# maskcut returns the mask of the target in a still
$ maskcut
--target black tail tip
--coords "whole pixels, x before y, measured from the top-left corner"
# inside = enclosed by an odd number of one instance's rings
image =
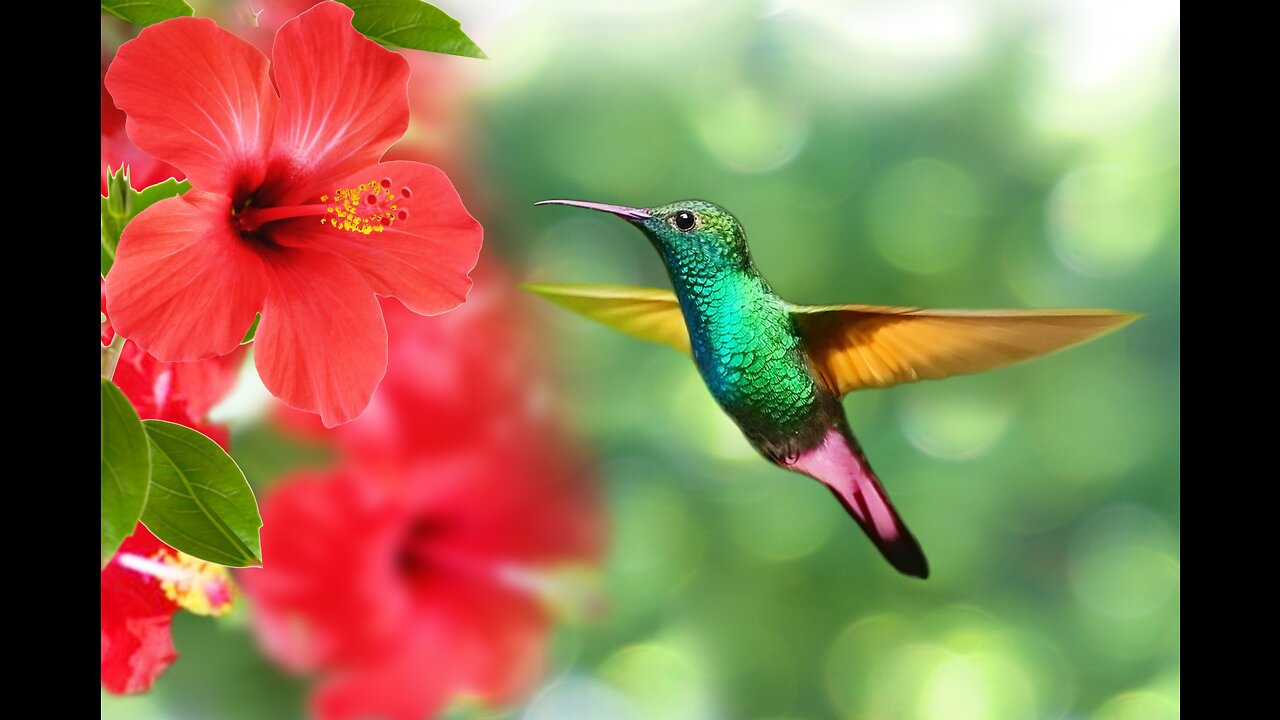
[[[913,536],[907,534],[899,538],[897,542],[880,546],[879,548],[886,559],[893,567],[903,574],[921,579],[926,579],[930,576],[928,562],[918,543]]]

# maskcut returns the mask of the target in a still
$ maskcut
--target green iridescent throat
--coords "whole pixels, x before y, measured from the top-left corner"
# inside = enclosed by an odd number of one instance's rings
[[[783,441],[808,427],[824,406],[822,392],[813,378],[787,304],[777,296],[753,265],[741,225],[730,213],[712,204],[699,201],[687,201],[651,209],[652,218],[639,224],[663,258],[688,326],[695,362],[713,396],[751,439]],[[669,219],[682,210],[692,211],[697,219],[695,227],[682,231]]]

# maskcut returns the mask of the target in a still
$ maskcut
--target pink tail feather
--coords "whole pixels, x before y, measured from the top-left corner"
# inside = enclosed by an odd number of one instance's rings
[[[803,453],[788,468],[814,478],[825,484],[862,528],[893,567],[905,574],[923,579],[929,576],[928,564],[920,545],[902,521],[857,444],[839,427],[832,427],[819,446]]]

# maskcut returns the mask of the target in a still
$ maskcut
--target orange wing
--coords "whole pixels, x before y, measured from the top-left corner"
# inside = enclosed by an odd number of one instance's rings
[[[688,333],[680,307],[673,292],[654,288],[617,285],[549,285],[525,284],[522,289],[541,295],[566,308],[618,330],[647,341],[667,345],[689,355],[691,351]]]
[[[1096,309],[967,311],[961,310],[934,310],[866,305],[844,305],[836,306],[795,306],[792,311],[816,369],[829,388],[841,395],[858,389],[887,387],[898,384],[982,372],[1038,357],[1088,340],[1117,329],[1140,317],[1136,314]]]

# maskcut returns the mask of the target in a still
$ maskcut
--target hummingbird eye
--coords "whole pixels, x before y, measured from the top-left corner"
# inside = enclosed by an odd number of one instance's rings
[[[692,212],[686,211],[679,211],[671,217],[671,222],[678,230],[685,231],[691,230],[697,224],[697,218]]]

